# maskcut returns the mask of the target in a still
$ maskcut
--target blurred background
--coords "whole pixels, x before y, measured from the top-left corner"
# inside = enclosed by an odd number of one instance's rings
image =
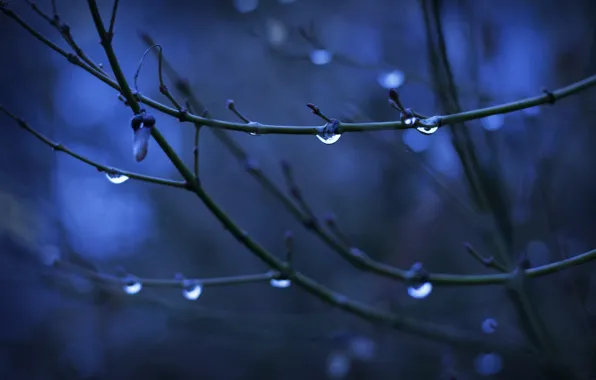
[[[119,265],[137,276],[168,279],[176,273],[202,278],[260,273],[269,269],[236,241],[191,193],[131,180],[115,185],[104,174],[41,143],[8,118],[0,114],[0,379],[392,379],[561,378],[515,352],[493,352],[432,341],[367,322],[332,308],[293,286],[280,290],[265,283],[206,288],[198,301],[188,301],[175,288],[145,289],[132,297],[119,289],[106,291],[82,277],[57,272],[46,265],[54,258],[90,265],[113,275]],[[126,76],[131,80],[147,46],[138,33],[148,33],[215,119],[237,120],[225,107],[230,97],[249,119],[269,124],[304,125],[322,124],[304,105],[313,102],[328,116],[351,121],[394,121],[399,114],[387,104],[387,88],[398,88],[404,105],[426,115],[442,114],[441,87],[432,77],[422,1],[296,0],[121,0],[113,43]],[[330,146],[311,136],[229,134],[273,182],[284,188],[281,159],[290,162],[303,195],[319,217],[333,212],[348,241],[378,261],[406,269],[418,261],[431,273],[493,273],[464,252],[464,241],[484,252],[485,217],[474,212],[461,165],[446,127],[429,136],[413,130],[347,134]],[[533,267],[595,248],[596,183],[590,173],[596,163],[593,151],[596,91],[590,90],[557,103],[467,123],[482,160],[496,160],[507,196],[506,210],[514,230],[512,256],[526,254]],[[503,1],[441,0],[440,17],[461,107],[466,110],[538,95],[543,88],[555,89],[596,73],[596,5],[589,1]],[[503,287],[435,287],[424,300],[410,297],[404,284],[364,273],[349,265],[306,229],[248,173],[244,165],[205,127],[200,140],[201,178],[205,188],[232,218],[264,247],[283,257],[285,230],[295,231],[295,266],[313,278],[354,299],[414,318],[522,343],[526,340]],[[180,179],[175,169],[153,141],[146,161],[136,164],[131,149],[130,113],[115,91],[43,45],[6,16],[0,14],[0,103],[50,138],[99,163],[150,175]],[[594,375],[596,288],[593,263],[531,281],[530,293],[568,368],[565,378],[589,379]],[[55,0],[58,12],[88,56],[108,66],[85,1]],[[159,129],[188,164],[192,163],[194,127],[155,112]],[[57,31],[22,0],[7,5],[47,37],[66,48]],[[139,78],[139,91],[167,104],[159,90],[155,55],[148,55]],[[98,3],[107,21],[113,2],[103,0]],[[51,15],[51,1],[38,1],[41,10]]]

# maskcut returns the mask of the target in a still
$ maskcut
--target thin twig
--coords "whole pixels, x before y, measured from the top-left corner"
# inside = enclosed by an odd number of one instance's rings
[[[190,283],[194,283],[206,287],[238,285],[252,283],[265,282],[277,277],[280,273],[273,271],[269,271],[264,273],[232,276],[204,278],[148,278],[133,276],[135,280],[142,284],[143,288],[148,287],[173,288],[183,288]],[[125,284],[122,277],[90,270],[77,265],[64,261],[58,261],[53,265],[58,268],[71,270],[83,275],[88,279],[116,285]]]
[[[475,248],[469,243],[465,243],[464,246],[466,252],[470,254],[474,258],[482,264],[487,267],[493,268],[497,270],[502,273],[508,273],[507,268],[495,260],[493,256],[487,257],[482,256],[481,254],[477,252]]]
[[[56,12],[56,5],[54,0],[52,1],[53,17],[51,17],[45,13],[38,7],[36,3],[31,0],[26,0],[34,12],[44,19],[53,27],[57,30],[63,39],[81,60],[92,69],[103,75],[108,76],[108,75],[103,68],[88,57],[76,42],[70,31],[70,26],[62,21]]]
[[[186,112],[180,104],[174,97],[170,92],[168,88],[165,84],[163,76],[162,61],[162,55],[163,49],[161,45],[156,44],[146,49],[137,67],[134,77],[134,82],[135,93],[137,97],[140,93],[138,87],[138,78],[145,58],[150,51],[154,48],[158,50],[158,70],[159,88],[161,93],[168,98],[168,99],[177,110],[182,113],[182,114]]]
[[[4,107],[0,105],[0,111],[4,113],[18,124],[22,128],[33,135],[39,140],[50,147],[55,151],[64,153],[82,162],[95,168],[101,172],[112,175],[122,175],[136,180],[167,186],[179,188],[186,188],[185,182],[177,181],[144,175],[116,168],[103,165],[89,159],[71,150],[59,143],[54,142],[30,126],[23,120],[13,114]]]
[[[111,39],[112,38],[113,38],[116,18],[119,2],[119,0],[114,0],[114,2],[111,14],[110,20],[109,27],[107,32]]]

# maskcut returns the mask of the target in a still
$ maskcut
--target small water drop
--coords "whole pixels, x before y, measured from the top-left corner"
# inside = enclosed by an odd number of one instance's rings
[[[122,287],[126,294],[133,295],[138,293],[142,290],[142,286],[141,282],[137,279],[133,277],[129,276],[125,286]]]
[[[255,127],[257,127],[261,124],[260,123],[252,121],[250,121],[247,125]],[[257,132],[247,132],[252,136],[260,136],[261,134]]]
[[[105,175],[110,182],[114,184],[120,184],[125,182],[130,179],[129,178],[129,177],[125,175],[117,173],[111,173],[107,172]]]
[[[194,282],[190,282],[183,290],[183,296],[188,300],[197,300],[201,295],[203,291],[203,286],[202,288],[201,284]]]
[[[327,359],[327,373],[330,378],[335,379],[341,379],[347,376],[351,369],[351,361],[349,356],[342,352],[332,352]]]
[[[504,121],[505,117],[503,114],[496,114],[481,119],[481,122],[484,129],[490,131],[494,131],[499,129],[504,125]]]
[[[417,130],[418,131],[423,134],[428,135],[434,134],[438,129],[438,127],[426,127],[422,126],[416,128]]]
[[[492,376],[497,374],[501,371],[502,367],[502,360],[500,356],[494,353],[485,353],[477,356],[474,361],[474,365],[476,372],[482,376]]]
[[[270,280],[270,285],[275,288],[286,288],[290,287],[291,283],[292,282],[288,279],[275,279],[275,278]]]
[[[325,65],[331,62],[332,58],[332,53],[326,50],[322,49],[317,49],[310,52],[310,59],[313,64],[318,65]]]
[[[326,133],[328,134],[318,134],[317,137],[319,140],[325,144],[330,145],[335,143],[340,139],[341,135],[342,134],[332,134]]]
[[[486,334],[491,334],[495,332],[497,327],[498,327],[498,323],[495,319],[491,318],[486,318],[482,323],[482,331]]]
[[[379,83],[383,88],[390,89],[396,89],[402,86],[405,80],[405,74],[401,71],[396,70],[380,74],[377,79]]]
[[[427,297],[432,291],[433,287],[431,283],[430,282],[426,282],[422,284],[415,286],[411,286],[407,288],[408,295],[413,298],[418,299],[422,299]]]

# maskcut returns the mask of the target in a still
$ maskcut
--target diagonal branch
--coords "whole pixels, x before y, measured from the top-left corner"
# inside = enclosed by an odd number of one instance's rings
[[[186,185],[184,182],[148,176],[103,165],[89,159],[69,149],[63,145],[55,142],[28,125],[25,121],[13,114],[4,107],[0,105],[0,111],[4,113],[18,124],[22,128],[34,136],[39,140],[50,147],[55,151],[62,152],[82,162],[95,168],[101,172],[112,175],[121,175],[136,180],[167,186],[186,189]]]

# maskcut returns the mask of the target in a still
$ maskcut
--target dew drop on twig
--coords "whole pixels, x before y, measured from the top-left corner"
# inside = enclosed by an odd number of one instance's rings
[[[292,282],[288,279],[275,279],[275,278],[270,280],[270,285],[275,288],[286,288],[290,287],[291,283]]]
[[[431,283],[430,282],[426,282],[422,284],[421,285],[411,286],[407,288],[408,295],[413,298],[418,299],[422,299],[427,297],[432,291],[433,287]]]
[[[335,143],[340,139],[341,135],[342,134],[318,134],[317,137],[319,140],[325,144],[330,145]]]
[[[129,177],[125,175],[117,173],[109,173],[109,172],[105,174],[107,179],[112,183],[115,184],[121,184],[125,182],[129,179]]]
[[[143,287],[141,283],[138,279],[129,276],[129,278],[125,286],[124,284],[123,289],[127,294],[132,295],[139,293],[142,289],[142,287]]]
[[[182,292],[184,297],[188,300],[196,300],[201,296],[203,291],[203,287],[199,283],[195,282],[189,282],[185,287]]]
[[[438,129],[438,127],[426,127],[423,126],[415,128],[419,131],[419,132],[426,135],[430,135],[435,133]],[[406,123],[407,125],[407,122]]]

